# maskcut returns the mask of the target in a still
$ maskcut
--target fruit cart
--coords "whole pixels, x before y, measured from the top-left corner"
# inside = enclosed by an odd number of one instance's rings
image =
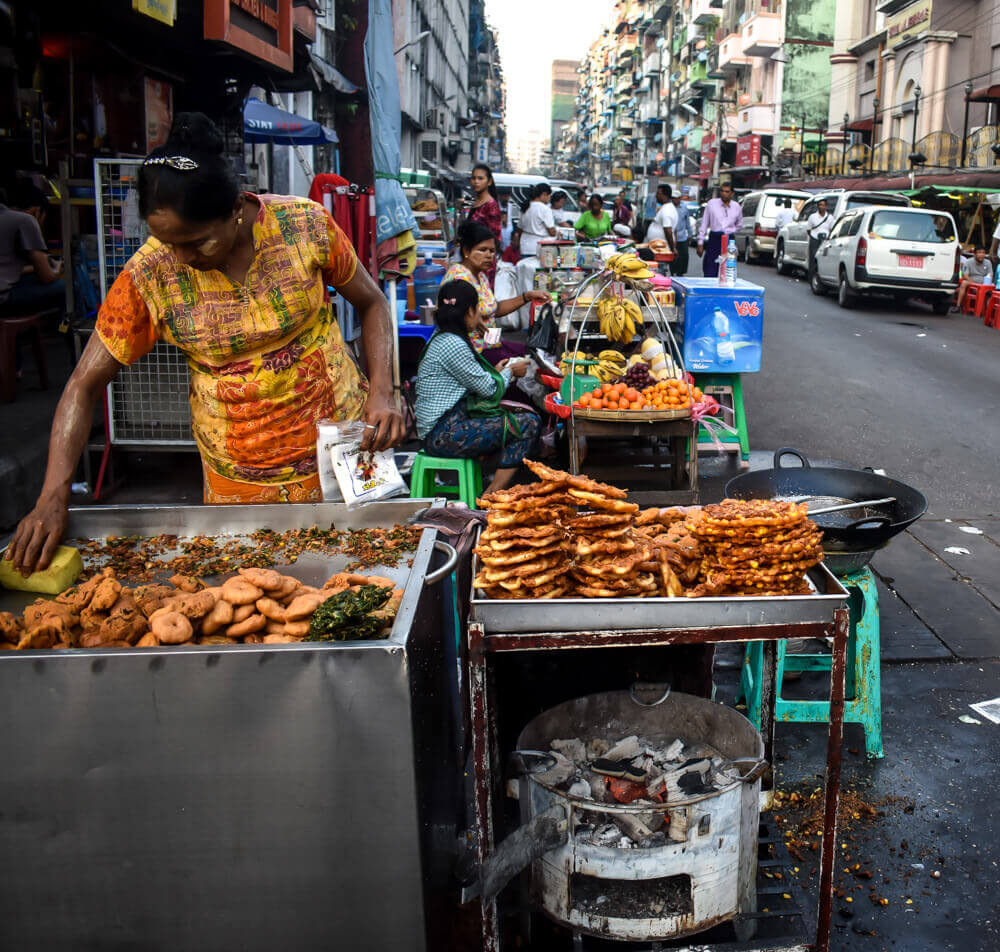
[[[608,480],[635,480],[637,476],[668,477],[667,485],[645,499],[649,502],[681,504],[697,502],[697,455],[691,409],[700,395],[685,374],[682,351],[671,327],[671,318],[648,282],[654,273],[633,254],[616,254],[608,258],[604,268],[578,284],[571,307],[573,314],[566,337],[563,368],[570,385],[562,387],[561,398],[566,409],[571,472],[579,473],[587,441],[611,442],[599,454],[613,463],[591,458],[587,467],[597,475]],[[587,340],[605,339],[610,345],[593,356],[581,349]],[[644,338],[646,325],[652,325],[649,335]]]

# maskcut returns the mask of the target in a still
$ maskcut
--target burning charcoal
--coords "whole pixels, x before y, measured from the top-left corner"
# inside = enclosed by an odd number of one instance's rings
[[[587,799],[591,799],[591,786],[586,780],[578,780],[569,787],[567,792],[568,796]]]
[[[608,751],[610,746],[607,741],[601,738],[595,738],[586,742],[586,759],[592,761],[604,756]]]
[[[674,761],[679,759],[684,749],[684,744],[680,739],[676,739],[664,752],[664,761]]]
[[[652,798],[661,798],[661,795],[665,793],[667,784],[667,774],[662,774],[647,782],[647,791]]]
[[[607,760],[633,760],[641,753],[637,735],[632,735],[617,742],[605,755]]]
[[[590,794],[591,799],[601,802],[608,802],[609,798],[606,785],[602,776],[593,776],[589,780]]]
[[[633,783],[640,783],[646,779],[646,772],[640,768],[633,766],[630,760],[626,759],[620,760],[613,760],[609,758],[603,758],[596,761],[590,767],[596,773],[615,778],[628,780]]]
[[[657,831],[639,844],[642,849],[652,849],[664,847],[666,843],[666,834],[662,831]]]
[[[655,832],[661,829],[664,824],[665,816],[663,812],[650,812],[637,814],[639,819],[651,832]]]
[[[628,836],[624,836],[619,839],[618,844],[616,844],[619,849],[629,849],[633,848],[635,844],[633,842]]]
[[[620,838],[620,830],[613,824],[609,823],[601,826],[594,833],[593,840],[597,846],[612,846],[616,844]]]
[[[583,743],[577,738],[572,739],[558,739],[551,741],[550,748],[562,754],[575,764],[581,765],[587,762],[587,753]]]
[[[635,843],[638,843],[652,835],[652,831],[634,814],[618,814],[613,817],[614,824],[631,840]]]
[[[553,751],[552,756],[556,762],[552,767],[547,770],[535,773],[534,778],[541,783],[551,786],[556,786],[572,778],[575,774],[575,769],[572,763],[560,753]]]

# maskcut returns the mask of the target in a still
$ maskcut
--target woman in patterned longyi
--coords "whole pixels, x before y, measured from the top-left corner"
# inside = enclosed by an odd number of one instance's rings
[[[139,171],[139,207],[152,235],[119,274],[100,309],[95,331],[59,402],[53,424],[45,482],[34,510],[20,524],[6,555],[25,573],[47,566],[65,528],[70,481],[89,434],[96,399],[120,370],[147,355],[159,339],[176,345],[188,359],[193,433],[202,457],[206,503],[305,501],[321,499],[316,463],[316,423],[321,419],[366,421],[366,445],[379,450],[398,444],[404,436],[404,422],[393,398],[391,372],[392,330],[387,303],[342,231],[322,206],[302,198],[241,192],[217,129],[202,113],[178,114],[167,143],[149,154]],[[345,347],[327,289],[332,285],[359,312],[369,375],[366,381]]]

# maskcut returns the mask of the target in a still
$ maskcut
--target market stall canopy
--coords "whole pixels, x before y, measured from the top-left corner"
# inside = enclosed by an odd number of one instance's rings
[[[971,194],[982,194],[996,191],[996,186],[968,186],[954,185],[950,186],[938,185],[925,185],[919,188],[901,190],[901,194],[911,198],[917,198],[924,200],[939,196],[959,198]]]
[[[273,143],[279,145],[323,145],[337,142],[338,138],[334,131],[313,120],[271,106],[254,97],[248,97],[244,107],[244,138],[247,143],[256,144]]]

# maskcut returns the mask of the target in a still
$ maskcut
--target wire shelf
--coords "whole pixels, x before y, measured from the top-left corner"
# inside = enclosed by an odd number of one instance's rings
[[[110,424],[109,437],[113,445],[186,449],[195,447],[190,420],[188,367],[183,354],[174,347],[159,342],[150,354],[120,372],[108,388]],[[93,162],[99,233],[100,290],[103,299],[127,262],[148,237],[148,231],[139,214],[137,183],[142,159],[98,159]]]

